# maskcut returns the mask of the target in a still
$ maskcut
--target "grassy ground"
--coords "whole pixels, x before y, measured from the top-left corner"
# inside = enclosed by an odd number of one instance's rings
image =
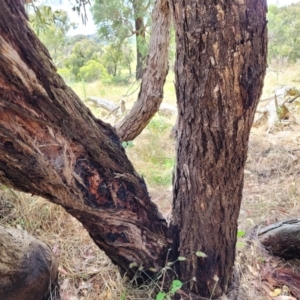
[[[86,232],[75,219],[65,213],[63,209],[37,197],[15,192],[2,186],[0,202],[0,223],[7,224],[26,230],[50,245],[60,261],[59,269],[62,300],[135,299],[151,299],[153,287],[147,285],[140,290],[134,290],[123,283],[117,269],[93,243]],[[294,122],[276,125],[271,134],[267,134],[265,125],[252,129],[245,175],[244,193],[239,222],[239,230],[248,231],[257,225],[261,226],[300,215],[300,126]],[[175,143],[169,134],[176,118],[167,118],[157,114],[141,135],[126,148],[126,152],[138,171],[144,176],[153,199],[167,217],[171,209],[172,188],[171,184]],[[236,266],[239,271],[240,291],[239,299],[274,299],[269,294],[276,288],[267,280],[265,268],[274,268],[287,263],[271,257],[261,248],[254,234],[249,244],[243,237],[238,240]],[[119,86],[106,86],[98,82],[89,84],[79,83],[70,85],[82,99],[91,96],[98,96],[118,103],[124,99],[128,110],[137,98],[138,84]],[[265,83],[263,98],[269,97],[276,85],[293,85],[299,88],[300,67],[294,66],[282,73],[268,72]],[[174,76],[170,73],[165,88],[165,102],[175,105],[175,95],[173,85]],[[105,112],[91,106],[93,114],[112,123],[117,121]],[[299,264],[296,260],[293,264],[294,270],[300,274]],[[300,122],[300,118],[295,109],[294,120]],[[288,295],[289,291],[280,286],[280,294],[284,291]]]

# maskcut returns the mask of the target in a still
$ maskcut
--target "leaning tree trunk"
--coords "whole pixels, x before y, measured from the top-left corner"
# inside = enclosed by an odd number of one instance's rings
[[[189,280],[188,287],[194,293],[203,297],[217,297],[227,290],[230,280],[235,257],[235,249],[237,229],[237,221],[242,197],[244,164],[246,160],[249,134],[256,107],[261,94],[266,66],[267,48],[266,13],[267,9],[266,0],[217,1],[213,0],[172,0],[176,27],[177,58],[176,65],[176,90],[179,110],[178,119],[177,166],[175,172],[175,179],[173,209],[173,247],[177,254],[188,259],[178,265],[179,278],[184,282]],[[195,276],[196,282],[191,280]]]
[[[164,266],[164,256],[168,247],[166,237],[166,223],[149,197],[144,180],[138,175],[129,161],[112,127],[95,118],[90,111],[56,73],[47,51],[29,27],[22,1],[0,0],[0,178],[0,182],[19,190],[41,196],[63,207],[81,222],[97,245],[129,276],[134,276],[136,269],[128,266],[142,266],[146,269],[153,268],[157,270]]]
[[[144,73],[138,98],[130,112],[117,124],[116,129],[119,136],[123,141],[128,141],[132,140],[139,135],[149,122],[153,116],[158,110],[163,98],[163,89],[168,70],[168,49],[170,37],[170,26],[171,18],[168,0],[156,0],[152,15],[152,29],[149,48],[149,53],[146,62],[146,69]]]

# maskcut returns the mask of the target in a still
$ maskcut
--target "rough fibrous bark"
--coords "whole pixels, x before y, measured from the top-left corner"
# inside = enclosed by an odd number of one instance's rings
[[[238,214],[242,195],[244,165],[246,158],[249,134],[255,111],[261,93],[266,64],[266,0],[219,1],[211,0],[172,0],[177,36],[176,89],[179,109],[178,124],[177,162],[175,169],[173,215],[170,237],[174,240],[171,257],[184,256],[187,260],[177,265],[177,275],[189,290],[203,297],[216,298],[227,290],[234,261]],[[62,206],[82,223],[98,246],[129,276],[134,277],[137,268],[130,269],[129,265],[143,266],[145,270],[158,270],[164,266],[169,242],[166,237],[166,223],[150,200],[143,178],[138,175],[129,161],[113,128],[94,117],[73,92],[68,88],[57,74],[47,52],[27,26],[24,9],[18,1],[0,0],[0,181],[9,186],[39,195]],[[160,30],[152,34],[164,38],[158,42],[151,41],[152,46],[162,50],[160,55],[148,56],[147,80],[142,83],[140,95],[144,100],[136,104],[130,114],[138,117],[119,123],[117,130],[123,140],[133,139],[144,127],[158,108],[162,97],[162,87],[167,70],[166,33],[169,29],[169,9],[167,0],[157,0],[154,22]],[[150,106],[155,108],[149,113]]]
[[[95,118],[89,110],[57,74],[46,49],[39,41],[27,24],[27,17],[21,1],[0,0],[0,158],[0,182],[16,189],[38,195],[62,206],[81,222],[97,245],[129,276],[134,276],[136,268],[129,268],[129,264],[142,265],[146,269],[153,268],[158,269],[164,266],[164,254],[167,248],[166,231],[166,223],[149,197],[143,178],[137,174],[127,157],[113,128],[109,125]]]
[[[261,243],[269,251],[273,254],[282,257],[286,259],[296,258],[300,258],[300,219],[292,219],[276,223],[260,229],[258,233],[258,236]]]
[[[157,0],[153,11],[152,20],[153,26],[150,40],[149,53],[146,62],[146,69],[143,75],[141,87],[138,98],[130,112],[116,125],[116,129],[119,136],[123,141],[128,141],[132,140],[142,132],[153,116],[158,110],[163,98],[163,88],[168,70],[168,49],[170,37],[170,12],[168,0]]]
[[[244,164],[246,159],[249,135],[256,107],[261,94],[266,65],[267,49],[266,15],[267,7],[265,0],[216,1],[212,0],[173,0],[174,21],[176,25],[176,41],[177,45],[176,64],[176,89],[178,104],[177,166],[175,171],[173,213],[173,228],[174,252],[188,259],[178,266],[179,276],[183,282],[189,281],[187,289],[203,297],[217,297],[227,290],[230,280],[234,262],[237,227],[237,221],[242,197]],[[196,256],[196,251],[202,251],[207,257]],[[196,277],[196,281],[189,280]]]
[[[0,226],[0,299],[18,300],[22,299],[31,300],[35,300],[48,299],[48,295],[52,294],[52,299],[59,299],[54,294],[59,296],[58,291],[51,291],[57,281],[58,267],[58,263],[49,247],[40,241],[31,236],[27,233],[19,230]]]

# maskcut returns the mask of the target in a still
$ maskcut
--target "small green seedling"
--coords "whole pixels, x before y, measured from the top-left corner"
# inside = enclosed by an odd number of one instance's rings
[[[244,237],[246,233],[247,232],[241,230],[237,232],[237,237]]]
[[[183,284],[181,281],[176,279],[172,281],[172,284],[170,289],[169,292],[166,293],[161,291],[156,296],[156,300],[159,300],[170,299],[170,296],[174,295],[178,290],[180,290]]]
[[[133,142],[131,141],[127,141],[129,142],[124,141],[123,143],[122,141],[122,145],[125,150],[127,147],[133,147]]]

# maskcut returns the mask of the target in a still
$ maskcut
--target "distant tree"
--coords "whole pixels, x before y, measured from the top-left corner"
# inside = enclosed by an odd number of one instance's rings
[[[83,41],[81,40],[86,40],[87,38],[87,36],[82,34],[79,34],[72,36],[68,38],[68,44],[73,46],[78,42]]]
[[[269,53],[268,57],[270,63],[272,59],[276,59],[276,60],[287,57],[289,61],[294,62],[300,58],[300,2],[287,6],[279,7],[274,5],[270,5],[268,9],[268,19]]]
[[[98,25],[100,36],[106,38],[108,41],[116,43],[121,43],[125,40],[135,35],[136,43],[136,78],[141,80],[144,67],[144,60],[147,53],[146,31],[150,24],[150,9],[152,5],[152,0],[131,0],[127,1],[115,0],[95,0],[92,10],[95,23]]]
[[[126,43],[120,44],[122,43],[115,44],[113,43],[111,44],[105,48],[104,53],[101,59],[101,61],[108,71],[109,74],[115,77],[118,75],[118,71],[120,71],[120,68],[124,66],[128,68],[130,74],[131,72],[131,64],[133,60],[133,54],[130,46]]]
[[[66,47],[68,42],[67,34],[71,28],[75,28],[76,24],[74,22],[70,22],[67,12],[63,10],[54,10],[49,6],[39,6],[35,8],[34,13],[30,13],[30,23],[42,42],[44,43],[49,51],[51,56],[53,60],[56,65],[68,56]]]
[[[76,79],[73,73],[68,68],[64,67],[65,68],[59,68],[57,69],[57,73],[61,75],[67,83],[68,82],[72,82],[76,81]]]
[[[76,42],[71,51],[71,54],[65,64],[71,71],[75,76],[76,77],[77,77],[80,69],[82,67],[91,59],[96,60],[96,61],[100,59],[102,52],[102,46],[95,42],[95,41],[85,38],[86,39],[81,39],[77,42]]]
[[[94,60],[90,60],[83,65],[79,70],[78,77],[83,80],[87,82],[91,82],[99,79],[103,81],[109,81],[110,77],[106,69],[99,61]]]
[[[134,59],[134,54],[131,45],[127,42],[126,41],[121,44],[121,51],[123,55],[122,66],[128,69],[130,75],[132,74],[132,70],[131,65]]]

